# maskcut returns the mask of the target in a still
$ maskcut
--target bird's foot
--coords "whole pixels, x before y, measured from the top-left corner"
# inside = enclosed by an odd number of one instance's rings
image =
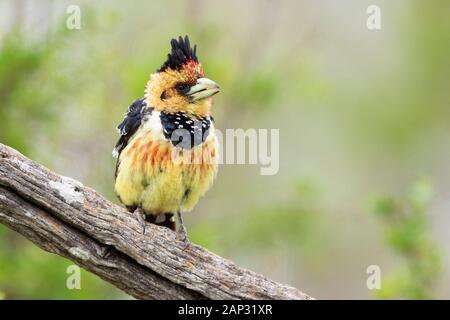
[[[180,221],[179,227],[177,233],[177,239],[183,242],[185,246],[184,249],[185,249],[190,246],[190,241],[188,238],[187,231],[180,213],[178,213],[179,223]]]
[[[144,217],[144,213],[141,207],[137,207],[135,211],[134,210],[134,214],[137,220],[138,221],[142,228],[142,234],[145,234],[146,230],[146,222]]]
[[[187,235],[186,230],[185,228],[180,228],[177,232],[177,239],[183,243],[183,250],[185,250],[189,247],[191,243]]]
[[[184,226],[180,226],[177,231],[177,236],[178,240],[185,242],[189,242],[189,240],[187,234],[186,228]]]

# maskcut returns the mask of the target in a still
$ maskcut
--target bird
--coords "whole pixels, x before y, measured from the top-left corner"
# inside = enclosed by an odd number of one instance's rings
[[[142,233],[146,233],[146,222],[151,223],[177,231],[177,235],[182,241],[189,242],[182,214],[193,210],[201,197],[211,188],[217,174],[219,151],[218,139],[215,132],[214,119],[211,113],[214,95],[220,91],[219,84],[205,77],[204,70],[198,58],[196,44],[192,48],[188,35],[170,40],[171,48],[166,60],[156,72],[150,74],[143,96],[132,103],[128,108],[121,123],[117,127],[120,136],[113,150],[113,156],[117,159],[115,173],[115,191],[119,200],[136,218],[142,227]],[[178,230],[176,229],[175,214],[178,219]]]

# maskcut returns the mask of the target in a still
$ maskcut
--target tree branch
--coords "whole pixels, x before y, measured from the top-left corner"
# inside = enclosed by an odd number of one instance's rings
[[[110,202],[93,190],[70,178],[60,176],[25,157],[13,149],[0,144],[0,222],[23,235],[44,250],[60,255],[69,259],[133,296],[142,299],[312,299],[295,288],[280,284],[254,272],[238,267],[232,262],[216,255],[199,246],[192,244],[186,247],[184,243],[178,240],[175,233],[166,228],[148,224],[145,236],[141,232],[141,227],[131,214],[123,208]]]

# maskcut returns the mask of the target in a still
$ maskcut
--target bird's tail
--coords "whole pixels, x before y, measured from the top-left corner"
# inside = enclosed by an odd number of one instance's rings
[[[157,225],[166,227],[174,231],[176,230],[176,226],[174,216],[172,213],[167,213],[158,216],[145,214],[145,219],[146,221]]]

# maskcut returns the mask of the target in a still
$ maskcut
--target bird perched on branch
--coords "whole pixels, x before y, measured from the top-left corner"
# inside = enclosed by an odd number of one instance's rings
[[[130,211],[135,213],[145,232],[145,221],[175,230],[174,214],[177,214],[179,222],[178,235],[187,242],[187,236],[181,213],[191,211],[199,200],[211,186],[217,171],[218,143],[214,130],[214,121],[211,115],[212,96],[219,92],[218,84],[204,76],[204,71],[198,59],[195,46],[191,47],[188,36],[171,40],[171,51],[163,64],[155,73],[151,74],[146,86],[144,97],[135,101],[128,109],[122,122],[117,127],[120,137],[113,151],[113,155],[118,158],[115,175],[115,190],[120,200]]]

